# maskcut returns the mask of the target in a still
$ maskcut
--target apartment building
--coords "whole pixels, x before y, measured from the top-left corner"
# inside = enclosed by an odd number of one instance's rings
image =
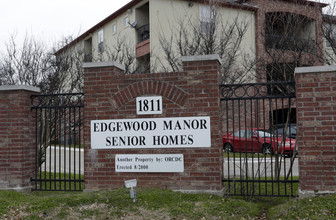
[[[252,76],[254,81],[265,81],[292,80],[295,66],[303,66],[320,65],[324,62],[322,56],[325,46],[321,27],[323,22],[322,9],[327,6],[326,4],[303,0],[219,0],[215,1],[201,0],[133,0],[94,26],[67,45],[56,52],[57,57],[74,48],[83,50],[83,62],[114,60],[126,66],[126,73],[176,71],[171,62],[178,60],[181,55],[193,55],[194,51],[187,52],[190,42],[196,39],[195,31],[198,27],[200,36],[213,35],[217,37],[214,42],[220,45],[226,35],[233,40],[237,39],[238,35],[227,35],[224,28],[230,28],[234,26],[244,26],[244,34],[240,36],[242,40],[229,42],[234,45],[229,47],[228,51],[235,47],[234,54],[223,58],[223,66],[246,75]],[[190,38],[181,40],[184,33],[190,33]],[[249,63],[249,72],[240,70]],[[214,30],[212,24],[222,27]],[[199,53],[207,53],[203,51]]]

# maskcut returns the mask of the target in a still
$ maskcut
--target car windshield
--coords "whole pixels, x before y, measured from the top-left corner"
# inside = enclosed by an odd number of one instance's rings
[[[257,133],[259,137],[263,138],[264,137],[272,137],[272,134],[263,130],[256,130],[255,132]]]

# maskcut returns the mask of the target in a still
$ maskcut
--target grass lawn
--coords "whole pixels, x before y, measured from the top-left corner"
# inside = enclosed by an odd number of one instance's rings
[[[297,199],[270,197],[261,197],[248,200],[237,197],[222,197],[204,194],[185,194],[168,190],[137,188],[137,202],[133,202],[129,194],[129,189],[122,188],[116,190],[89,192],[44,192],[22,193],[10,191],[0,191],[0,219],[43,219],[47,218],[52,219],[85,219],[83,218],[96,219],[261,219],[335,219],[336,209],[336,195],[332,195],[307,199]]]
[[[233,195],[245,195],[246,198],[249,198],[259,196],[273,196],[298,197],[298,185],[299,177],[293,177],[287,180],[286,181],[284,177],[280,177],[279,181],[278,181],[269,177],[267,178],[250,178],[230,180],[226,179],[224,182],[224,186],[228,194]]]

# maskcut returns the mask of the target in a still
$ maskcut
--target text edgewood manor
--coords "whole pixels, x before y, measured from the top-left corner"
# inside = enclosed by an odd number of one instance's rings
[[[210,117],[206,116],[204,117],[191,117],[169,118],[128,119],[112,120],[95,120],[91,121],[91,143],[92,149],[112,149],[141,148],[158,148],[162,147],[166,148],[189,147],[210,147],[211,143],[210,126]]]

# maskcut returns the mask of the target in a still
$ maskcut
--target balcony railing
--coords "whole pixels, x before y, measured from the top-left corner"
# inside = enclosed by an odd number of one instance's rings
[[[278,35],[266,34],[265,43],[266,48],[295,51],[310,52],[315,52],[316,50],[316,42],[315,40],[299,38],[297,37],[291,37],[280,35]]]
[[[138,38],[138,43],[142,42],[150,38],[149,24],[146,24],[136,29],[137,30]]]

